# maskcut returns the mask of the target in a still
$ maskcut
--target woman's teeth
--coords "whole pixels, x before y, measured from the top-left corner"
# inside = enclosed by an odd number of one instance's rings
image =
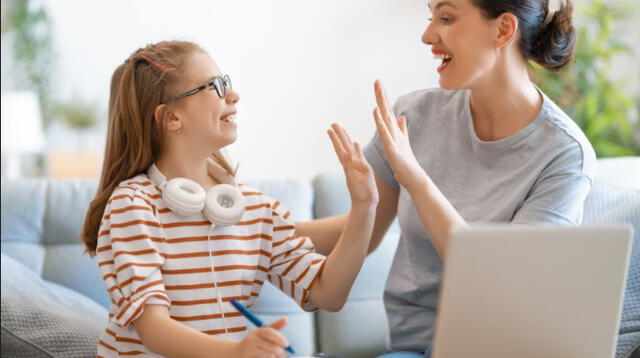
[[[449,60],[453,57],[452,56],[448,54],[438,54],[433,56],[435,57],[433,58],[439,59],[444,61]]]
[[[439,73],[443,71],[449,64],[452,59],[452,56],[448,54],[436,54],[433,56],[437,59],[439,59],[442,61],[440,65],[438,66],[437,70]]]

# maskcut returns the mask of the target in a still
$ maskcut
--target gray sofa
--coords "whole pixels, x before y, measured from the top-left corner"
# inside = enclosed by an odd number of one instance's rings
[[[82,357],[95,355],[95,340],[105,326],[109,301],[94,260],[83,254],[83,247],[77,238],[86,208],[96,189],[96,180],[56,180],[35,178],[17,180],[2,180],[2,220],[1,224],[2,260],[2,356]],[[383,288],[397,242],[398,226],[394,224],[378,249],[368,257],[343,310],[337,313],[324,312],[304,313],[291,300],[269,284],[265,285],[253,310],[267,321],[286,315],[290,323],[284,332],[298,352],[304,356],[318,351],[349,358],[372,357],[385,351],[388,329],[382,301]],[[620,158],[599,161],[598,165],[601,172],[586,203],[585,223],[631,222],[635,227],[634,269],[629,275],[628,289],[636,292],[626,295],[618,357],[626,357],[640,344],[640,274],[639,270],[640,222],[640,158]],[[287,204],[295,220],[301,220],[347,212],[349,206],[348,197],[342,178],[334,173],[317,176],[312,183],[288,181],[270,181],[250,183]]]

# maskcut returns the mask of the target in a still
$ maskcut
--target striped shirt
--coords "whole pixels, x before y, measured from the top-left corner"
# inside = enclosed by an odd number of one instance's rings
[[[231,340],[241,340],[247,333],[246,319],[228,302],[234,297],[249,307],[255,303],[264,282],[268,280],[309,312],[317,308],[309,301],[309,289],[324,265],[325,257],[316,252],[310,238],[296,236],[289,212],[281,203],[250,187],[241,184],[240,188],[246,200],[246,208],[243,218],[233,226],[215,227],[201,213],[187,217],[180,216],[169,210],[163,202],[160,191],[145,174],[121,182],[113,192],[106,206],[100,228],[96,252],[100,271],[110,296],[109,323],[98,344],[98,356],[107,357],[130,355],[158,357],[144,347],[132,323],[142,314],[145,304],[167,305],[171,318],[177,321],[207,334],[225,336],[225,326]]]

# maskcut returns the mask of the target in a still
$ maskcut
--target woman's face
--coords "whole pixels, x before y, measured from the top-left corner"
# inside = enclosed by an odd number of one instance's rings
[[[176,115],[181,119],[180,135],[187,139],[187,143],[193,147],[195,151],[212,154],[222,148],[236,141],[237,135],[237,125],[235,121],[235,115],[237,111],[235,106],[239,99],[239,94],[227,86],[225,98],[220,98],[215,89],[207,88],[193,95],[179,99],[175,111]],[[177,89],[177,93],[182,93],[198,87],[207,83],[217,76],[223,76],[216,64],[207,53],[195,52],[186,61],[180,83]]]
[[[471,88],[493,68],[497,60],[497,49],[494,41],[497,31],[495,21],[484,18],[479,8],[472,4],[471,0],[430,0],[429,5],[432,17],[422,37],[422,42],[432,47],[432,52],[437,58],[441,58],[442,62],[438,68],[440,76],[439,81],[441,87],[447,89]]]

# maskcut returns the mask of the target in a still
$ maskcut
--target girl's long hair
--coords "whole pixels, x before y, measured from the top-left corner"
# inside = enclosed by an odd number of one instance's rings
[[[102,171],[97,192],[88,209],[80,236],[86,247],[86,251],[91,255],[95,255],[100,226],[105,208],[112,193],[120,182],[145,172],[158,158],[165,136],[165,123],[164,112],[162,118],[154,119],[154,112],[157,106],[165,103],[169,106],[186,59],[195,52],[206,52],[194,43],[183,41],[167,41],[148,45],[135,51],[124,63],[117,67],[112,76],[109,101],[108,128]],[[220,151],[212,156],[231,176],[236,174]]]

